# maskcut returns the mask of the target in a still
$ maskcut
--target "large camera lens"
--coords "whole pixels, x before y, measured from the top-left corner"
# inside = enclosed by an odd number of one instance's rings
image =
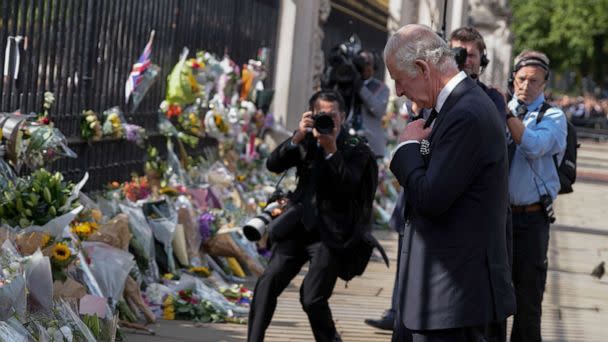
[[[313,126],[319,133],[324,134],[331,134],[335,126],[334,123],[332,116],[326,113],[321,112],[317,115],[313,116],[314,121],[314,125]]]
[[[243,227],[243,233],[249,241],[256,241],[260,240],[262,236],[263,236],[267,229],[268,224],[272,221],[272,217],[266,212],[262,212],[260,215],[253,218],[248,221]]]

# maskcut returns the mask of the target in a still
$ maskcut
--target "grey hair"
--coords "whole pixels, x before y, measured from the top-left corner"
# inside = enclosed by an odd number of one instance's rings
[[[389,38],[384,50],[384,57],[385,61],[390,54],[395,60],[394,66],[400,71],[405,72],[408,76],[413,77],[416,75],[417,71],[415,64],[415,60],[423,60],[436,66],[442,73],[452,68],[458,68],[454,58],[454,54],[445,41],[439,36],[427,27],[422,26],[407,33],[407,38],[405,32],[406,26],[399,30]]]

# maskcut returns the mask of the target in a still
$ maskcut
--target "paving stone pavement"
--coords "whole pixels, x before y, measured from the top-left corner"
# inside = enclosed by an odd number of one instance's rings
[[[608,261],[608,157],[608,144],[583,141],[578,160],[579,171],[573,194],[560,195],[555,204],[557,222],[552,227],[549,252],[549,270],[543,308],[542,334],[544,342],[572,341],[601,342],[608,340],[608,275],[599,280],[588,275],[600,261]],[[396,248],[396,237],[392,232],[378,231],[377,235],[386,248],[391,260],[391,268],[387,269],[381,262],[372,262],[363,276],[350,282],[347,289],[343,281],[338,281],[330,303],[337,327],[344,341],[390,341],[390,333],[368,327],[362,322],[366,318],[378,318],[389,304],[394,276]],[[152,328],[157,332],[155,336],[128,332],[126,341],[143,342],[170,341],[245,341],[247,326],[231,324],[198,324],[180,321],[162,321]],[[279,299],[279,304],[273,321],[267,333],[266,341],[314,341],[306,316],[300,307],[298,291],[304,272],[302,272]]]

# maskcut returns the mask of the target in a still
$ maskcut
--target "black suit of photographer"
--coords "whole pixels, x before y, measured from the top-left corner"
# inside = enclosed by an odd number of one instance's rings
[[[309,319],[316,341],[341,341],[336,330],[328,303],[337,279],[341,261],[341,254],[338,247],[341,241],[346,241],[352,232],[360,210],[356,202],[369,161],[375,162],[369,147],[356,138],[350,137],[342,128],[335,141],[336,152],[328,154],[310,133],[296,145],[290,137],[275,149],[267,160],[268,170],[279,173],[292,167],[297,167],[298,184],[296,189],[289,197],[290,205],[302,207],[301,219],[296,222],[295,227],[273,227],[290,232],[279,239],[275,238],[272,257],[266,270],[257,282],[249,316],[248,341],[263,341],[265,331],[270,322],[277,304],[277,298],[301,269],[306,262],[310,261],[310,265],[300,289],[300,301]]]

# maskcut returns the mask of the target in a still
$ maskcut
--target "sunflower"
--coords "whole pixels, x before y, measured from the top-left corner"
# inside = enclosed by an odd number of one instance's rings
[[[56,260],[57,261],[62,262],[68,260],[71,256],[71,252],[67,244],[63,243],[57,243],[52,249],[52,258]]]
[[[93,233],[97,230],[98,226],[96,222],[92,222],[86,221],[88,222],[83,222],[76,225],[72,227],[71,231],[77,235],[82,239],[87,238]]]

